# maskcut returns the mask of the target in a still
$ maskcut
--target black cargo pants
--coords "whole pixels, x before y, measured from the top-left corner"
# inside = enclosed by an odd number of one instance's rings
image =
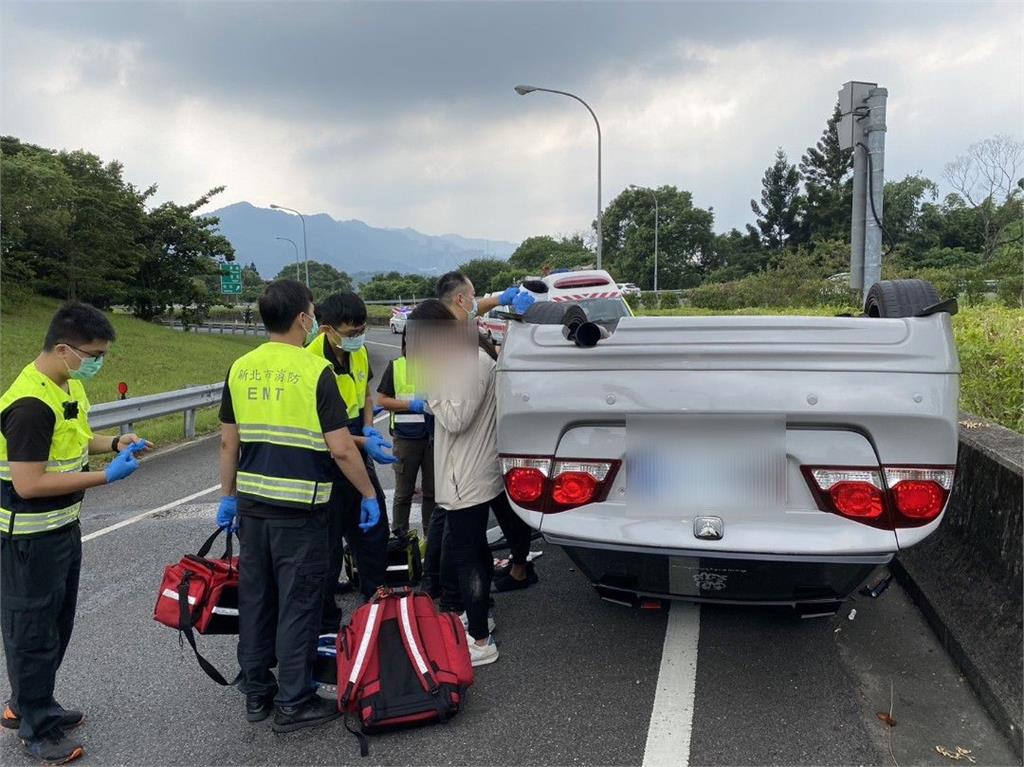
[[[335,480],[328,509],[329,564],[325,585],[320,629],[321,633],[336,633],[343,614],[335,599],[335,589],[344,565],[344,549],[346,540],[354,558],[359,574],[360,591],[367,600],[386,581],[387,553],[389,526],[385,495],[372,462],[367,460],[367,471],[376,493],[381,515],[377,525],[365,532],[359,528],[362,496],[344,476]]]
[[[296,512],[294,517],[263,518],[241,513],[238,536],[241,548],[239,567],[239,628],[238,659],[241,671],[240,689],[244,693],[270,694],[277,688],[275,703],[279,706],[298,706],[309,700],[315,693],[312,671],[315,658],[323,590],[328,567],[328,527],[326,511]],[[278,678],[269,670],[277,663]]]
[[[0,618],[8,675],[11,686],[10,708],[21,718],[19,737],[28,740],[37,739],[49,733],[59,722],[62,713],[53,696],[56,676],[71,638],[76,610],[81,564],[81,530],[76,522],[64,528],[34,536],[0,537]]]

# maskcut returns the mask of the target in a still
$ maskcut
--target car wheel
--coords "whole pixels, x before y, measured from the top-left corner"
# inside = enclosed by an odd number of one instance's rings
[[[940,302],[941,298],[935,288],[929,282],[920,279],[881,280],[871,287],[865,300],[864,315],[871,317],[891,318],[912,317],[918,315],[921,311]]]

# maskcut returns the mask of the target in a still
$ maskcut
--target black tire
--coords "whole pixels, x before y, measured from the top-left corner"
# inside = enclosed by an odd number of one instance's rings
[[[920,279],[881,280],[872,286],[865,301],[864,314],[870,317],[893,318],[912,317],[917,315],[924,309],[940,302],[941,298],[935,288],[929,282]]]

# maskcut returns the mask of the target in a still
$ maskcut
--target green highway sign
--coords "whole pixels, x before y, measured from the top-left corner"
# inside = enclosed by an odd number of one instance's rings
[[[221,293],[228,295],[237,295],[242,293],[241,265],[236,263],[223,263],[220,265],[221,273]]]

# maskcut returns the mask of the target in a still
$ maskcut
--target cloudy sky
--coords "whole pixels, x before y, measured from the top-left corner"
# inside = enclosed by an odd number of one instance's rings
[[[886,172],[890,178],[920,171],[939,181],[944,164],[979,139],[998,133],[1024,133],[1022,74],[1022,3],[526,3],[479,3],[109,2],[5,2],[0,9],[2,62],[0,130],[48,147],[85,149],[123,162],[130,180],[141,186],[159,183],[159,199],[189,200],[215,185],[228,186],[218,202],[278,203],[377,225],[513,240],[540,233],[571,233],[586,229],[596,210],[596,143],[593,122],[580,104],[554,94],[515,95],[513,85],[527,83],[576,92],[595,108],[604,130],[604,203],[628,184],[673,184],[692,191],[698,205],[715,208],[717,230],[746,224],[762,173],[779,144],[795,159],[818,138],[843,81],[873,80],[889,88]]]

